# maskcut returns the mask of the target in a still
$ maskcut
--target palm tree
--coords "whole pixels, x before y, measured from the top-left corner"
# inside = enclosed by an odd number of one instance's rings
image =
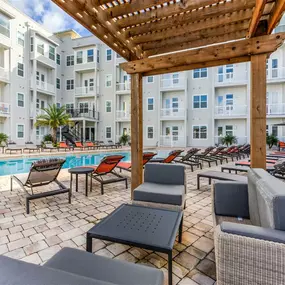
[[[66,113],[66,110],[64,106],[58,108],[56,104],[52,104],[54,105],[49,105],[48,108],[44,108],[42,109],[45,113],[37,116],[35,125],[36,127],[45,126],[49,127],[52,131],[53,142],[56,142],[56,137],[57,129],[61,126],[63,126],[71,123],[70,120],[70,115]]]

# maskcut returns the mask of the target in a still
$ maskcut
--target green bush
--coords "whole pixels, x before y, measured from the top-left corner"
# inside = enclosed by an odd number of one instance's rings
[[[224,136],[224,138],[223,136],[221,140],[222,144],[224,144],[228,147],[230,145],[237,143],[237,139],[236,136],[235,136],[228,134]]]
[[[272,135],[267,135],[266,140],[266,142],[270,150],[275,144],[277,146],[279,140],[278,139],[275,135],[271,134]]]
[[[6,134],[2,133],[0,133],[0,145],[6,145],[8,141],[8,136]]]
[[[126,134],[123,134],[120,138],[119,142],[125,146],[129,141],[130,140],[130,136]]]

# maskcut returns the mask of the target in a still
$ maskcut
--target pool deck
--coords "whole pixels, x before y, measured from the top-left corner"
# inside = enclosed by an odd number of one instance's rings
[[[86,198],[84,194],[85,184],[84,178],[79,178],[79,193],[73,193],[72,204],[68,204],[67,194],[31,201],[31,214],[27,215],[25,211],[24,194],[15,183],[13,192],[9,191],[10,176],[1,176],[0,181],[0,254],[38,264],[44,263],[63,247],[73,247],[85,250],[86,232],[95,224],[123,203],[130,202],[130,189],[126,190],[123,183],[106,185],[104,195],[100,195],[100,185],[94,181],[93,186],[93,192]],[[215,267],[212,220],[211,213],[211,200],[210,187],[205,179],[201,181],[201,189],[197,191],[196,182],[196,175],[202,170],[197,170],[193,172],[187,168],[187,199],[185,213],[182,244],[176,243],[173,252],[174,259],[173,266],[173,284],[186,285],[211,285],[215,283]],[[125,260],[144,264],[162,269],[165,274],[165,284],[167,284],[167,255],[127,246],[98,240],[93,240],[93,247],[94,253],[112,258]],[[69,172],[65,169],[60,172],[59,180],[69,187]],[[211,168],[211,170],[220,170],[220,166]],[[130,177],[130,173],[124,172],[126,176]],[[207,166],[201,171],[208,171]]]

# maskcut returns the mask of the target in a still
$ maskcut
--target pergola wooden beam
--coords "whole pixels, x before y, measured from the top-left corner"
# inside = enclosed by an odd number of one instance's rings
[[[256,3],[252,18],[250,24],[249,29],[247,34],[247,38],[251,38],[255,33],[257,29],[258,25],[264,10],[265,6],[267,2],[266,0],[256,0]]]
[[[173,67],[185,66],[197,63],[206,62],[228,59],[229,58],[243,57],[250,55],[254,55],[266,53],[271,53],[281,46],[285,38],[285,33],[279,33],[277,34],[269,35],[227,43],[195,49],[187,51],[159,56],[120,64],[121,68],[130,74],[137,73],[147,73],[156,70],[158,71]]]
[[[276,0],[275,3],[275,5],[272,12],[269,20],[267,33],[270,34],[271,34],[273,30],[279,22],[285,10],[285,1],[283,0]]]

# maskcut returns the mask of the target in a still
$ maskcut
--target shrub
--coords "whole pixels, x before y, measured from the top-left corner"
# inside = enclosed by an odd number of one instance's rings
[[[119,142],[125,146],[129,141],[130,140],[130,136],[126,134],[123,134],[120,138]]]
[[[6,144],[4,145],[6,145],[8,141],[8,136],[6,134],[2,133],[0,133],[0,145]]]
[[[269,147],[270,150],[273,146],[274,145],[278,146],[277,145],[278,143],[278,139],[275,135],[271,134],[272,135],[267,135],[266,140],[266,142]]]
[[[237,143],[237,139],[236,136],[235,136],[228,134],[223,137],[221,139],[222,144],[224,144],[228,147],[230,145]]]

